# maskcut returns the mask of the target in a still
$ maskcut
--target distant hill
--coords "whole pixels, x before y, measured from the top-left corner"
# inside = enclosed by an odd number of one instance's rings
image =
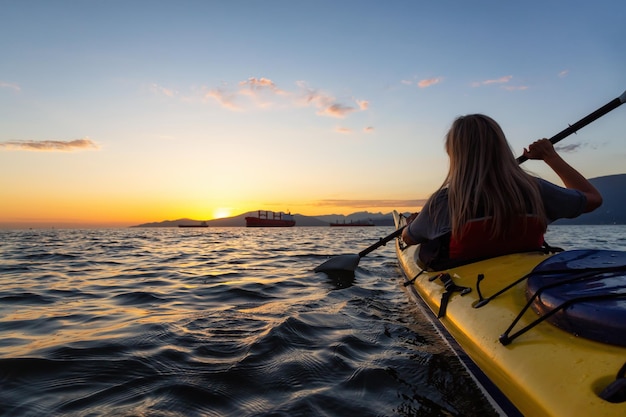
[[[561,219],[553,224],[589,225],[618,224],[626,224],[626,173],[589,179],[591,183],[602,193],[604,201],[602,206],[594,212],[585,214],[575,219]],[[306,216],[295,213],[296,226],[327,226],[331,223],[338,222],[347,222],[371,219],[376,226],[394,226],[392,213],[384,214],[364,211],[346,215],[335,214],[316,216]],[[232,217],[210,220],[206,220],[207,224],[211,227],[245,227],[245,216],[256,216],[257,212],[253,211]],[[177,227],[181,224],[197,224],[205,220],[197,220],[185,218],[176,220],[168,220],[160,222],[147,223],[131,227]]]
[[[196,220],[185,218],[181,219],[175,220],[168,220],[157,222],[147,223],[135,226],[130,227],[177,227],[180,225],[198,224],[205,220]]]
[[[626,224],[626,174],[619,174],[590,179],[590,182],[596,187],[603,197],[603,205],[591,213],[584,214],[574,219],[560,219],[553,224],[572,225],[597,225]]]

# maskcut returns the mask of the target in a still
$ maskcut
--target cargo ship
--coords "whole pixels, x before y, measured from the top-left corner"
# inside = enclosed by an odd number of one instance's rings
[[[289,213],[258,210],[256,217],[250,216],[245,217],[246,227],[291,227],[295,226],[295,221],[294,216]]]

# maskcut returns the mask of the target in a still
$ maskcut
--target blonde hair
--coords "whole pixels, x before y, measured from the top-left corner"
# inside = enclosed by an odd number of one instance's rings
[[[480,114],[460,116],[453,123],[446,137],[445,147],[449,157],[449,170],[446,178],[440,189],[448,188],[448,198],[452,236],[459,237],[465,224],[472,219],[490,215],[493,219],[490,232],[493,238],[503,237],[517,221],[526,221],[528,213],[536,215],[545,229],[547,222],[537,180],[526,172],[519,166],[500,126],[490,117]]]

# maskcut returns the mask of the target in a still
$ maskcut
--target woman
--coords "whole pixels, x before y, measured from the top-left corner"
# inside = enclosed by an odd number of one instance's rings
[[[402,239],[408,245],[421,244],[419,255],[423,264],[434,269],[443,268],[446,264],[459,263],[516,252],[540,249],[547,224],[559,218],[572,218],[595,209],[602,204],[602,197],[593,185],[558,155],[548,139],[538,140],[524,150],[524,155],[530,159],[543,160],[562,180],[566,189],[530,175],[520,168],[500,126],[490,117],[479,114],[461,116],[454,121],[446,137],[445,148],[449,157],[449,171],[443,184],[429,199],[419,215],[413,215],[408,219],[409,225],[403,230]]]

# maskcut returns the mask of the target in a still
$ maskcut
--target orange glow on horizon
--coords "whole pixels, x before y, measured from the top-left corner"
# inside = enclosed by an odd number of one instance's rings
[[[394,209],[401,211],[416,211],[421,200],[335,200],[305,201],[286,198],[282,196],[274,197],[271,203],[260,198],[241,200],[234,198],[208,199],[202,195],[187,196],[183,194],[169,194],[165,197],[148,193],[136,194],[123,190],[114,193],[103,190],[86,189],[77,196],[69,192],[61,193],[45,189],[37,193],[17,190],[7,193],[6,203],[0,209],[0,228],[12,228],[47,227],[70,228],[128,227],[148,223],[186,219],[202,221],[233,217],[258,210],[267,210],[313,217],[323,215],[339,214],[348,215],[356,212],[387,213]]]
[[[216,208],[213,212],[213,218],[215,219],[231,217],[233,211],[229,208],[219,207],[220,208]]]

